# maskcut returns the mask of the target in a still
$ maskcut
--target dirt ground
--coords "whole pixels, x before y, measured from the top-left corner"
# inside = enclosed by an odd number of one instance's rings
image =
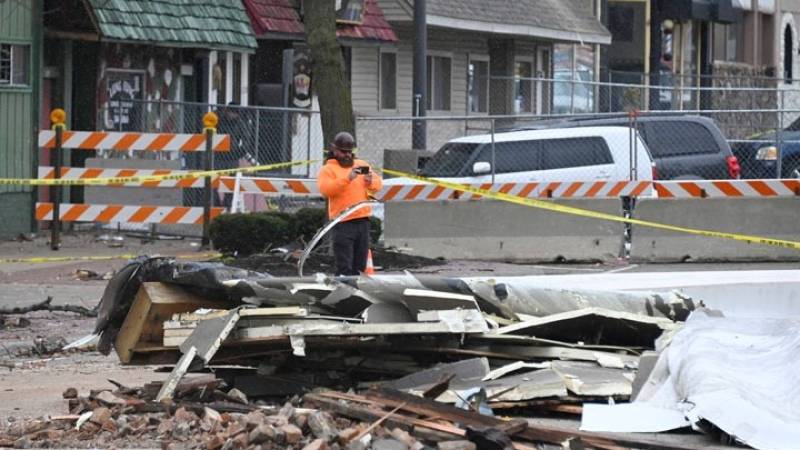
[[[96,352],[81,352],[48,354],[45,347],[62,342],[70,342],[92,333],[94,326],[94,318],[66,312],[38,311],[19,316],[31,322],[27,326],[0,328],[0,419],[66,414],[67,406],[61,395],[66,388],[74,387],[84,394],[90,389],[113,387],[107,380],[112,379],[123,383],[140,384],[163,379],[167,374],[154,372],[154,367],[122,367],[115,355],[104,356]],[[125,264],[125,258],[101,261],[79,261],[34,263],[0,262],[0,308],[25,307],[52,297],[54,305],[79,305],[90,309],[96,306],[106,285],[106,280],[83,280],[76,275],[79,270],[95,272],[100,276],[115,271]],[[174,255],[197,255],[198,241],[182,240],[157,241],[148,243],[136,238],[124,237],[123,247],[113,247],[93,234],[84,233],[75,235],[65,235],[60,251],[50,251],[47,237],[43,236],[30,241],[22,240],[0,242],[0,260],[21,258],[110,256],[123,254]]]

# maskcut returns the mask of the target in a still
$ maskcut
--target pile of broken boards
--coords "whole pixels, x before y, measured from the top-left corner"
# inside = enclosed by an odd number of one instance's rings
[[[282,398],[322,387],[347,391],[380,385],[418,394],[445,380],[447,384],[436,400],[492,410],[533,407],[578,413],[580,404],[590,400],[629,399],[642,352],[653,349],[657,339],[670,333],[696,307],[692,301],[674,293],[636,293],[547,289],[533,285],[524,278],[502,280],[420,277],[408,275],[344,278],[280,278],[212,263],[186,263],[164,258],[134,260],[111,279],[101,302],[96,331],[101,334],[99,349],[109,352],[112,344],[123,363],[175,365],[157,398],[169,398],[185,372],[210,369],[250,397]]]

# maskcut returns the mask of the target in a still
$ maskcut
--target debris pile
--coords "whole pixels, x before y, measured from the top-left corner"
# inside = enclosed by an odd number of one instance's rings
[[[593,404],[626,403],[643,390],[652,390],[652,380],[645,382],[659,357],[681,331],[685,319],[702,304],[672,292],[624,292],[542,288],[524,277],[509,279],[418,277],[410,275],[342,278],[327,277],[279,278],[267,274],[210,263],[180,263],[168,258],[135,260],[112,277],[97,311],[98,350],[108,353],[114,348],[122,363],[171,366],[167,380],[132,389],[115,382],[117,389],[92,392],[86,397],[68,392],[68,414],[36,422],[12,422],[0,435],[0,444],[47,446],[57,435],[61,446],[87,440],[94,445],[124,446],[126,441],[169,448],[240,449],[294,448],[299,449],[530,449],[542,444],[612,448],[695,448],[702,443],[658,439],[645,435],[579,430],[578,420]],[[568,421],[572,426],[540,420],[549,417]]]
[[[97,331],[101,334],[99,349],[109,351],[112,344],[124,364],[174,364],[173,373],[156,400],[168,399],[184,373],[208,368],[249,396],[276,398],[307,393],[317,387],[346,390],[382,384],[417,393],[438,382],[441,374],[453,374],[449,388],[439,400],[454,403],[469,395],[485,396],[489,408],[516,408],[541,399],[561,398],[568,403],[581,403],[580,397],[629,399],[640,352],[653,348],[655,340],[695,307],[692,301],[672,293],[606,293],[590,296],[580,291],[546,291],[529,296],[530,286],[407,275],[378,277],[332,278],[320,275],[309,278],[275,278],[265,274],[208,263],[179,263],[166,259],[149,259],[128,265],[110,282],[100,306]]]
[[[150,383],[142,387],[132,388],[112,381],[117,389],[92,391],[88,396],[79,396],[76,389],[68,389],[63,393],[71,413],[32,420],[14,420],[10,418],[0,425],[0,447],[29,448],[68,447],[152,448],[222,450],[256,449],[345,450],[419,450],[534,449],[538,443],[587,445],[600,444],[600,448],[646,448],[685,449],[691,447],[666,443],[642,436],[587,432],[521,419],[500,419],[433,400],[436,390],[421,397],[386,388],[368,389],[360,395],[333,391],[318,391],[275,406],[249,401],[245,395],[210,374],[183,379],[177,386],[172,400],[161,402],[153,401],[162,383]]]

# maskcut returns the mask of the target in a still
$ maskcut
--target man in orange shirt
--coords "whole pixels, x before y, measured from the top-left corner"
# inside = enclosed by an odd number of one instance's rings
[[[353,157],[355,143],[352,134],[340,131],[335,137],[328,154],[329,158],[319,172],[317,182],[321,194],[328,199],[328,217],[332,220],[348,208],[360,202],[367,201],[370,193],[378,191],[382,185],[382,179],[374,173],[367,162]],[[370,239],[370,224],[371,208],[367,207],[353,212],[333,228],[333,241],[336,270],[336,275],[357,275],[365,270]]]

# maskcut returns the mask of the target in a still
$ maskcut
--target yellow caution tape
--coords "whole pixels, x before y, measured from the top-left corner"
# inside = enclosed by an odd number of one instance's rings
[[[306,160],[280,163],[249,167],[244,167],[206,171],[194,171],[178,174],[154,175],[147,176],[103,178],[69,179],[22,179],[0,178],[0,186],[7,185],[46,186],[89,185],[108,185],[134,183],[157,182],[168,180],[176,180],[191,179],[229,175],[233,175],[239,172],[244,173],[248,173],[273,170],[292,166],[309,164],[315,162],[314,160]]]
[[[491,199],[562,213],[597,219],[619,222],[659,229],[709,237],[720,238],[755,244],[767,245],[796,250],[800,250],[800,242],[775,239],[763,237],[705,230],[677,226],[636,219],[626,218],[609,214],[557,204],[545,201],[525,198],[509,194],[482,189],[466,185],[427,178],[388,169],[383,169],[383,173],[404,177],[458,191],[467,192]]]
[[[121,255],[101,256],[74,256],[52,257],[13,258],[4,259],[0,259],[0,263],[40,263],[59,262],[82,261],[98,261],[121,260],[128,260],[137,258],[142,255],[130,254],[119,254]],[[184,255],[178,255],[173,257],[179,259],[188,259],[192,260],[201,259],[209,259],[221,257],[222,255],[216,252],[203,253]]]

